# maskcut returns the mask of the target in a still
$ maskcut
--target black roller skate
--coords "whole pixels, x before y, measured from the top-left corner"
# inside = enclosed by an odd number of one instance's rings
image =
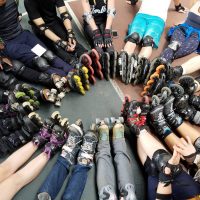
[[[162,105],[160,105],[160,100],[158,96],[154,95],[153,97],[152,95],[152,107],[150,112],[151,124],[153,126],[156,133],[159,136],[163,139],[164,139],[172,132],[171,129],[166,121],[166,120],[163,113],[164,109],[164,106]]]
[[[97,143],[98,141],[96,133],[96,128],[95,124],[92,124],[90,128],[85,134],[83,137],[83,142],[81,146],[80,151],[79,151],[77,160],[78,164],[84,165],[87,166],[92,166],[93,164],[93,160],[96,148]]]
[[[117,51],[113,51],[115,52],[111,52],[110,55],[110,75],[112,79],[115,79],[116,78],[117,70],[117,59],[118,55]]]
[[[134,81],[134,85],[141,83],[144,83],[146,77],[149,71],[150,66],[150,62],[147,58],[143,57],[141,57],[138,61],[138,63],[136,69]]]
[[[104,76],[104,78],[108,81],[110,78],[110,54],[106,52],[103,52],[102,56],[101,54],[101,58],[100,61],[101,59],[102,68]]]
[[[15,86],[19,81],[11,74],[9,74],[11,73],[7,74],[2,71],[0,71],[0,84],[3,89],[9,90],[13,90]]]
[[[83,128],[82,119],[81,121],[80,119],[76,121],[75,124],[70,125],[68,131],[69,135],[67,140],[63,147],[62,146],[62,151],[61,156],[65,158],[70,164],[74,164],[76,159],[77,154],[80,149],[83,138],[84,132]]]
[[[175,97],[174,104],[175,112],[179,113],[184,119],[188,120],[193,123],[198,124],[200,123],[200,118],[199,120],[200,115],[199,111],[196,110],[193,106],[189,105],[189,95],[184,93],[184,88],[177,84],[171,84],[170,87],[171,90],[174,97]]]
[[[165,118],[167,122],[171,127],[171,128],[176,129],[181,125],[183,121],[181,117],[176,113],[174,111],[174,103],[175,97],[171,95],[171,91],[170,88],[166,87],[163,87],[161,91],[161,94],[159,94],[160,102],[160,103],[164,105],[164,108],[163,113]]]
[[[119,56],[118,58],[118,62],[119,74],[121,77],[122,78],[122,82],[123,82],[125,83],[127,78],[127,74],[128,58],[128,53],[124,51],[121,51]]]
[[[164,88],[166,81],[166,75],[164,73],[158,74],[159,73],[155,73],[151,75],[150,80],[149,80],[144,88],[142,94],[141,92],[141,96],[146,96],[144,95],[151,96],[155,94],[158,94],[161,90],[163,86]]]
[[[137,55],[133,54],[132,56],[128,56],[128,64],[127,68],[126,81],[126,82],[124,83],[129,84],[133,81],[131,80],[135,80],[135,76],[136,70],[138,63],[138,59]]]

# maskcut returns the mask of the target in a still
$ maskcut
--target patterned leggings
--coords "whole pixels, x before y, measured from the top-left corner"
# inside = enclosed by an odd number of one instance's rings
[[[161,55],[162,58],[166,59],[170,63],[174,61],[175,59],[183,57],[190,54],[195,51],[196,51],[199,45],[199,42],[198,33],[194,32],[188,37],[186,38],[184,31],[183,29],[177,28],[173,33],[170,39],[170,43],[168,44],[172,44],[175,41],[179,42],[180,46],[176,51],[175,51],[168,46],[163,52]]]

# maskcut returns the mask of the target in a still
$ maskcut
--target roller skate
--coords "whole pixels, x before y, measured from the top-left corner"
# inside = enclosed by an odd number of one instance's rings
[[[134,81],[134,85],[141,83],[144,83],[146,77],[149,71],[150,66],[150,62],[147,58],[143,57],[141,57],[140,59],[139,57],[138,63],[136,69]]]
[[[89,74],[88,68],[82,65],[79,65],[77,68],[79,76],[80,76],[82,84],[83,84],[84,89],[88,91],[90,89],[89,80],[89,76],[88,72]]]
[[[153,127],[157,135],[164,139],[172,132],[171,129],[166,121],[166,120],[163,113],[164,109],[164,106],[160,104],[160,100],[158,96],[154,95],[153,97],[152,95],[152,105],[150,113],[151,124]]]
[[[98,134],[98,140],[101,141],[109,141],[109,128],[107,124],[102,120],[96,119],[96,126]]]
[[[110,78],[110,54],[106,52],[103,52],[102,56],[101,54],[101,60],[100,58],[102,66],[102,67],[104,78],[108,81]]]
[[[122,83],[123,82],[125,83],[127,79],[127,73],[128,59],[129,57],[127,53],[128,52],[122,51],[121,50],[118,60],[119,75],[120,75],[122,79]]]
[[[160,92],[161,88],[165,86],[166,76],[164,73],[162,73],[159,75],[160,74],[156,72],[150,76],[150,80],[147,83],[145,87],[144,85],[143,93],[142,91],[141,96],[146,96],[144,95],[151,96],[155,94],[158,94]]]
[[[92,50],[88,52],[88,53],[92,60],[92,67],[94,71],[94,73],[101,81],[104,77],[102,71],[102,67],[100,62],[99,59],[100,61],[99,53],[94,49],[92,49]]]
[[[83,138],[84,132],[83,128],[82,119],[81,121],[80,119],[76,121],[75,124],[70,125],[68,129],[68,131],[69,135],[67,140],[63,147],[62,146],[62,151],[61,156],[65,158],[68,162],[71,165],[75,163],[76,158],[77,154],[80,149]]]
[[[137,200],[137,198],[135,192],[135,188],[133,184],[127,183],[129,184],[126,184],[122,189],[121,187],[120,196],[123,197],[124,200]]]
[[[117,59],[118,55],[117,51],[113,51],[115,52],[111,52],[110,55],[110,75],[112,79],[115,79],[116,78],[117,70]]]
[[[91,84],[95,84],[96,82],[96,80],[94,76],[94,70],[92,66],[92,61],[90,57],[87,53],[84,53],[84,54],[80,56],[79,62],[83,64],[83,66],[87,67],[88,68],[89,80]]]
[[[40,90],[40,95],[43,100],[46,101],[53,103],[55,103],[57,97],[57,93],[58,91],[57,90],[53,88],[54,89],[48,90],[50,89],[44,89]]]
[[[191,122],[196,123],[194,124],[198,124],[200,123],[199,118],[199,111],[196,110],[193,106],[189,105],[189,95],[184,93],[184,91],[183,87],[177,84],[171,84],[170,87],[171,90],[174,97],[175,97],[174,104],[175,112],[176,112],[182,116],[185,120],[189,120]]]
[[[98,141],[96,134],[96,128],[95,124],[92,124],[90,128],[83,137],[83,142],[81,146],[80,151],[79,151],[77,160],[78,164],[89,166],[92,166],[93,164],[93,160],[97,143]]]
[[[130,84],[132,81],[133,80],[135,79],[135,75],[136,69],[138,62],[138,58],[134,53],[132,56],[128,56],[128,63],[126,73],[126,79],[125,83],[128,84]]]
[[[52,135],[51,133],[50,141],[47,143],[46,144],[44,149],[44,153],[46,153],[48,158],[52,157],[64,144],[66,142],[67,134],[62,128],[63,127],[57,126],[59,125],[54,125],[52,129]]]
[[[0,71],[0,82],[1,88],[8,90],[13,90],[13,89],[18,82],[19,82],[11,73],[7,74],[2,71]]]
[[[160,102],[160,103],[164,105],[164,108],[163,113],[165,118],[167,122],[170,126],[171,128],[176,129],[181,125],[183,121],[181,117],[176,113],[174,111],[174,103],[175,97],[170,94],[172,93],[169,87],[163,87],[161,91],[161,94],[159,94]]]
[[[161,65],[164,65],[165,63],[165,62],[162,58],[159,57],[155,58],[151,61],[151,63],[149,69],[149,71],[144,82],[145,86],[149,80],[151,75],[155,72],[157,67]]]
[[[118,139],[124,138],[124,127],[123,122],[124,124],[124,119],[122,117],[118,118],[111,117],[110,120],[112,124],[113,121],[113,133],[112,138],[113,140]]]
[[[51,77],[52,80],[57,90],[61,92],[64,91],[68,90],[67,89],[66,86],[67,82],[67,78],[66,77],[62,77],[56,74],[52,74]]]
[[[83,95],[85,95],[85,90],[81,81],[81,79],[79,75],[76,71],[70,71],[67,76],[66,79],[67,77],[67,81],[66,88],[68,88],[67,91],[71,91],[69,90],[75,91]]]

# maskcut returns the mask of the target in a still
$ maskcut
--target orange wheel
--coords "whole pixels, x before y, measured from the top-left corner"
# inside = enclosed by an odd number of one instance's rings
[[[161,71],[166,68],[165,67],[164,65],[159,65],[156,69],[156,73],[158,73],[159,75],[160,71]]]
[[[149,90],[151,86],[149,85],[148,85],[144,87],[144,91],[148,91],[148,88]]]
[[[147,95],[147,92],[145,91],[144,90],[141,94],[141,96],[143,96]]]
[[[159,74],[156,72],[150,76],[150,80],[154,80],[155,78],[159,78]]]
[[[146,85],[148,86],[152,85],[155,81],[156,80],[149,80]]]

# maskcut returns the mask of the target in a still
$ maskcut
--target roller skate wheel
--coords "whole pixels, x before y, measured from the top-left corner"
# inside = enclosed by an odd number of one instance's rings
[[[73,77],[76,82],[81,82],[81,78],[77,75],[73,75],[75,76]]]
[[[156,69],[156,73],[160,73],[161,70],[165,69],[165,66],[163,65],[159,65]]]
[[[159,74],[155,72],[155,73],[150,76],[150,80],[154,80],[155,78],[159,78]]]
[[[82,71],[86,74],[88,74],[89,71],[87,67],[83,66],[82,69]]]
[[[142,96],[146,96],[147,95],[147,91],[143,91],[140,95]]]
[[[177,84],[171,84],[170,87],[171,90],[174,95],[183,95],[184,94],[184,90],[182,86]]]
[[[68,118],[65,118],[61,120],[60,124],[62,127],[67,126],[69,125],[69,121]]]
[[[161,93],[166,93],[166,98],[170,96],[172,92],[171,92],[170,88],[166,87],[164,87],[161,89]]]
[[[60,112],[59,111],[55,111],[51,114],[51,118],[55,120],[58,119],[62,118],[61,117]]]
[[[18,98],[26,96],[26,94],[24,92],[18,91],[15,93],[15,96],[18,100]]]
[[[29,113],[28,118],[30,118],[34,117],[39,118],[41,119],[38,113],[34,112],[30,112],[32,113]]]
[[[160,104],[160,100],[158,96],[157,95],[153,95],[152,98],[152,105],[156,106]]]
[[[149,80],[146,85],[149,86],[150,86],[156,81],[154,80]]]
[[[61,101],[56,101],[54,105],[58,107],[61,107]]]
[[[113,124],[114,124],[118,121],[117,120],[115,117],[111,117],[110,119],[110,123]]]
[[[86,91],[90,90],[90,88],[89,84],[86,84],[85,86],[85,90],[88,90]]]
[[[31,102],[26,102],[22,103],[23,108],[24,107],[28,107],[32,112],[34,109],[34,107],[29,103]]]
[[[95,123],[97,124],[95,125],[100,125],[102,120],[100,118],[96,118]]]
[[[57,90],[53,88],[52,90],[51,88],[51,93],[56,94],[57,94]]]
[[[87,79],[89,79],[89,75],[87,74],[85,74],[85,79],[89,80]]]
[[[86,92],[85,91],[83,87],[78,88],[80,89],[80,93],[83,95],[85,95]]]
[[[148,85],[144,87],[144,92],[147,92],[150,88],[152,86]]]
[[[108,118],[104,118],[104,121],[106,125],[110,125],[110,119]]]

